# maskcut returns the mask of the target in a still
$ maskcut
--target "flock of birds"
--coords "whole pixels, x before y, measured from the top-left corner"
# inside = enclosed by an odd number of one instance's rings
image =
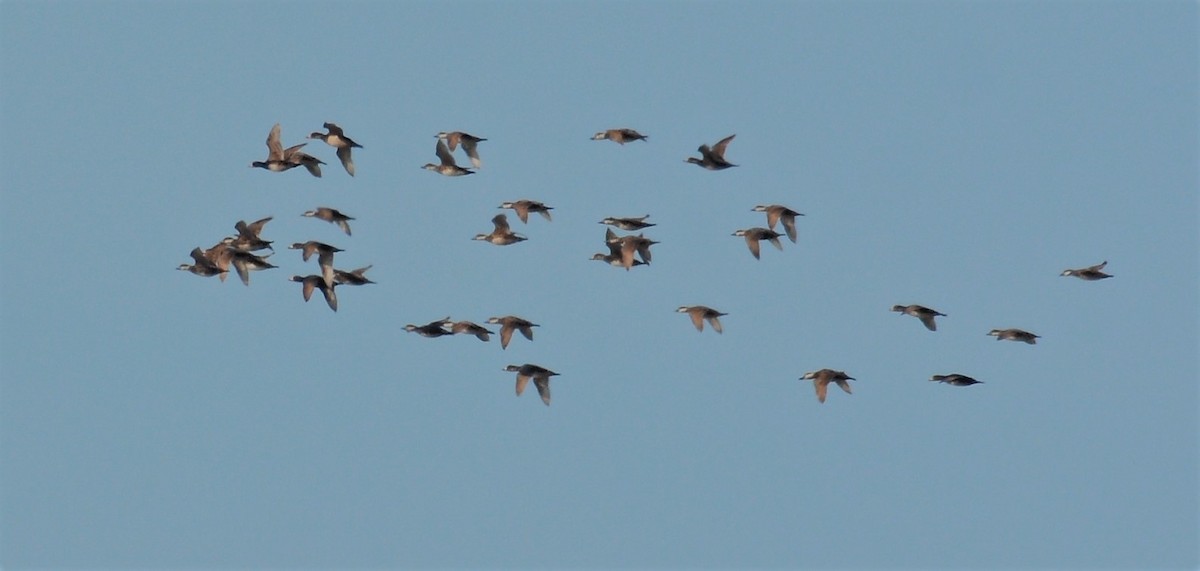
[[[271,216],[249,223],[238,221],[234,226],[237,236],[227,236],[208,249],[197,247],[190,252],[193,264],[179,264],[178,269],[203,277],[217,277],[224,282],[231,266],[245,285],[249,286],[251,272],[277,268],[266,259],[275,252],[271,242],[260,237]],[[371,265],[348,271],[334,268],[334,256],[343,250],[317,240],[290,244],[289,249],[299,250],[305,263],[315,256],[320,273],[304,276],[292,275],[290,281],[302,284],[302,297],[307,302],[318,289],[331,310],[338,311],[337,287],[375,284],[365,276]],[[658,242],[646,237],[642,231],[656,225],[645,217],[605,218],[599,222],[606,225],[605,244],[607,251],[594,254],[592,258],[626,270],[652,263],[650,247]],[[736,230],[732,235],[743,237],[753,258],[760,259],[760,243],[765,240],[781,251],[783,235],[793,243],[797,242],[796,217],[805,215],[780,204],[754,206],[753,211],[766,213],[766,226]],[[457,164],[453,154],[460,146],[475,170],[482,167],[477,145],[487,139],[458,131],[437,133],[435,153],[440,162],[424,164],[423,168],[448,177],[471,175],[476,171]],[[304,152],[305,142],[283,149],[280,124],[273,125],[266,141],[269,153],[265,161],[255,161],[249,166],[279,173],[301,166],[315,177],[321,177],[323,161]],[[428,338],[467,333],[486,343],[495,332],[471,321],[453,321],[449,316],[423,325],[407,324],[405,330]],[[516,373],[516,396],[521,396],[531,378],[544,404],[550,405],[550,378],[559,374],[537,364],[508,365],[503,371]],[[349,176],[356,174],[351,149],[363,147],[346,136],[341,126],[326,121],[326,133],[312,132],[307,139],[318,139],[335,148],[338,159]],[[688,157],[685,162],[715,171],[739,166],[726,160],[725,151],[736,135],[730,135],[711,146],[704,144],[697,149],[701,157]],[[827,368],[808,372],[799,379],[812,381],[819,401],[824,404],[830,382],[850,395],[852,377],[842,371]],[[530,341],[536,324],[515,315],[491,317],[485,323],[499,326],[501,349],[506,349],[516,331]],[[476,235],[473,239],[505,247],[528,239],[512,230],[505,213],[492,217],[493,231]],[[681,306],[676,311],[688,315],[697,331],[703,331],[706,322],[717,334],[724,332],[719,318],[728,314],[703,305]],[[502,203],[499,208],[512,210],[524,224],[533,212],[550,221],[553,208],[533,199]],[[915,317],[930,331],[938,330],[935,318],[947,315],[923,305],[894,305],[890,311]],[[320,206],[301,215],[337,225],[348,237],[352,234],[349,222],[355,219],[333,208]],[[595,133],[592,140],[609,140],[622,145],[648,138],[632,129],[621,128]],[[1103,271],[1108,261],[1084,268],[1064,270],[1060,275],[1092,281],[1113,277]],[[989,336],[1034,345],[1040,336],[1022,329],[991,329]],[[933,375],[929,380],[956,386],[968,386],[982,383],[966,374]],[[639,234],[616,235],[612,228]],[[782,225],[783,234],[774,229]],[[259,255],[266,249],[272,254]]]

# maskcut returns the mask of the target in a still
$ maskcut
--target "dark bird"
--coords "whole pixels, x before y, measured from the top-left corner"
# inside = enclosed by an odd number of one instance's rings
[[[945,383],[954,386],[969,386],[975,384],[981,384],[982,382],[968,376],[956,373],[954,373],[947,375],[933,375],[930,379],[930,381]]]
[[[446,335],[452,335],[452,332],[444,329],[444,325],[449,319],[449,315],[445,318],[436,320],[424,325],[419,326],[411,324],[406,325],[404,328],[407,332],[414,332],[425,337],[434,338]]]
[[[1090,281],[1095,281],[1113,277],[1113,276],[1102,271],[1101,270],[1107,266],[1107,260],[1099,264],[1080,269],[1068,269],[1063,271],[1059,276],[1071,276]]]
[[[1018,341],[1030,344],[1036,344],[1036,340],[1041,336],[1019,329],[1012,328],[1008,329],[993,329],[987,334],[995,337],[999,340],[1007,340]]]
[[[935,316],[946,316],[946,315],[930,308],[914,304],[912,305],[893,305],[891,311],[915,317],[917,317],[929,331],[937,331],[937,326],[935,320]]]
[[[305,303],[309,301],[314,290],[320,290],[331,310],[337,311],[338,302],[335,290],[337,285],[336,283],[332,286],[327,286],[323,277],[319,275],[313,275],[303,276],[295,275],[290,278],[290,281],[297,282],[302,284],[302,293]]]
[[[727,161],[724,157],[726,148],[736,135],[730,135],[720,141],[710,149],[707,144],[701,145],[697,150],[702,154],[701,158],[690,157],[685,161],[691,164],[696,164],[708,170],[721,170],[732,167],[738,166]]]
[[[517,397],[521,395],[525,389],[530,379],[532,378],[542,400],[549,407],[551,400],[549,383],[552,376],[558,376],[559,374],[543,367],[527,363],[522,365],[509,365],[504,370],[510,372],[517,372],[515,389]]]
[[[335,147],[337,155],[346,171],[353,177],[355,173],[355,167],[351,156],[352,148],[362,148],[362,146],[344,135],[342,128],[335,124],[330,122],[326,122],[322,125],[327,129],[328,133],[313,132],[309,135],[308,139],[320,139],[331,146]]]

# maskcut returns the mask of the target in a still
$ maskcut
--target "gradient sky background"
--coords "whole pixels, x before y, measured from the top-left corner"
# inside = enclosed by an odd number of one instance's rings
[[[0,564],[7,568],[678,567],[878,568],[1193,567],[1197,566],[1199,313],[1197,5],[1192,2],[580,3],[4,2],[0,7],[2,142],[0,361]],[[263,236],[282,247],[248,287],[175,271],[193,249],[232,234],[234,222],[274,215]],[[305,149],[328,162],[322,178],[248,168],[276,121],[288,146],[333,120],[361,145],[351,179],[319,140]],[[338,267],[373,265],[374,286],[340,288],[340,312],[303,300],[290,275],[317,272],[286,244],[315,238],[339,246]],[[601,217],[651,214],[654,264],[628,273],[587,259],[604,248]],[[507,349],[464,336],[425,340],[402,329],[448,315],[477,322],[511,313],[541,324],[532,343],[517,337]],[[753,259],[734,230],[765,224],[754,205],[781,202],[802,212],[799,242]],[[485,136],[480,173],[452,180],[423,170],[443,129]],[[471,240],[507,200],[538,199],[554,207],[554,221],[513,222],[529,241],[503,248]],[[517,399],[505,365],[527,361],[559,371],[549,409],[529,392]],[[741,167],[713,173],[682,162],[699,146],[735,133],[726,157]],[[842,368],[859,380],[819,405],[804,371]],[[676,306],[701,303],[727,312],[724,335],[697,333]],[[356,216],[353,237],[299,214],[323,204]],[[923,303],[948,314],[935,334],[890,306]],[[588,138],[615,126],[638,128],[650,141],[622,146]],[[1020,326],[1044,336],[1036,346],[993,340],[988,330]],[[1087,283],[1058,273],[1105,260],[1114,279]],[[932,373],[968,373],[986,384],[960,389],[927,381]]]

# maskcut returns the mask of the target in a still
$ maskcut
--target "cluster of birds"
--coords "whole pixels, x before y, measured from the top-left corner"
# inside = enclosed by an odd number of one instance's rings
[[[209,249],[195,248],[190,252],[194,264],[182,264],[177,268],[204,277],[218,276],[224,282],[231,265],[248,287],[251,272],[277,268],[266,259],[275,252],[271,241],[262,239],[261,232],[272,216],[248,224],[244,220],[235,223],[236,236],[227,236]],[[315,256],[321,273],[304,276],[294,275],[289,281],[301,283],[304,301],[308,302],[315,290],[320,290],[331,310],[338,311],[336,288],[341,285],[362,285],[374,283],[364,275],[371,265],[346,272],[333,267],[334,255],[344,250],[325,243],[312,240],[294,243],[288,248],[301,251],[304,262]],[[658,242],[645,236],[643,230],[656,225],[642,217],[604,218],[606,252],[598,252],[591,258],[627,270],[652,263],[650,247]],[[760,260],[762,240],[782,251],[781,236],[797,242],[796,218],[805,215],[781,204],[757,205],[750,211],[766,213],[766,226],[741,229],[731,235],[744,238],[752,257]],[[435,153],[440,162],[424,164],[423,168],[451,178],[477,172],[458,165],[453,154],[461,146],[476,171],[482,167],[477,145],[487,139],[459,131],[437,133]],[[321,160],[302,151],[306,142],[284,149],[281,143],[281,126],[275,123],[266,140],[269,155],[265,161],[254,161],[250,166],[280,173],[302,165],[314,177],[321,177]],[[423,325],[408,324],[403,329],[427,338],[467,334],[487,343],[495,332],[469,320],[452,320],[449,316]],[[537,364],[508,365],[503,371],[516,372],[516,395],[521,396],[531,378],[544,404],[550,405],[550,378],[559,374]],[[326,133],[312,132],[307,139],[319,139],[336,149],[336,153],[346,172],[353,177],[355,170],[351,149],[363,147],[349,138],[337,124],[325,122]],[[684,161],[714,172],[738,166],[725,159],[726,150],[736,135],[729,135],[710,147],[707,143],[698,148],[701,157],[689,157]],[[800,380],[812,380],[819,402],[824,403],[831,382],[850,395],[852,377],[843,371],[825,368],[805,373]],[[534,322],[512,315],[489,318],[485,323],[499,326],[501,348],[506,349],[516,331],[532,342]],[[476,235],[473,239],[505,247],[529,239],[512,230],[505,213],[492,217],[493,231]],[[697,331],[702,332],[706,323],[719,334],[724,332],[719,318],[728,314],[703,305],[681,306],[676,311],[688,315]],[[511,210],[527,225],[530,213],[537,213],[550,222],[553,208],[535,200],[524,199],[500,204],[499,208]],[[945,313],[920,305],[893,305],[891,311],[918,318],[929,331],[937,331],[936,317],[946,317]],[[301,214],[337,225],[350,237],[350,217],[331,207],[319,207]],[[621,145],[649,139],[635,130],[624,128],[597,132],[592,140],[610,140]],[[1064,270],[1061,275],[1094,281],[1113,277],[1103,271],[1108,261],[1084,268]],[[988,333],[998,339],[1035,344],[1040,336],[1020,329],[994,329]],[[970,386],[982,382],[958,372],[945,375],[933,375],[929,380],[956,386]],[[612,228],[638,234],[617,235]],[[272,254],[258,255],[262,250],[270,250]],[[775,230],[781,225],[784,233]]]

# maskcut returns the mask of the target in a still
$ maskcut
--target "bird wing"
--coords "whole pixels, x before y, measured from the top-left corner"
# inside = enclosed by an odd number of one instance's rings
[[[746,233],[745,238],[748,247],[753,256],[757,259],[760,259],[760,248],[759,239],[750,233]]]
[[[927,329],[931,331],[937,331],[937,326],[935,320],[935,315],[932,313],[921,313],[917,316]]]
[[[355,167],[352,158],[352,153],[350,145],[343,147],[339,147],[336,152],[338,157],[346,171],[353,177],[355,173]]]
[[[279,123],[276,123],[271,130],[266,140],[266,144],[269,150],[268,161],[278,161],[284,159],[284,152],[280,141],[281,127]]]
[[[718,316],[714,315],[707,318],[709,323],[712,327],[717,333],[722,333],[723,329],[720,321]]]
[[[481,161],[477,149],[477,141],[469,139],[463,139],[462,144],[464,150],[470,159],[473,166],[477,169],[481,167]]]
[[[699,331],[703,331],[703,325],[704,321],[703,316],[701,311],[693,309],[688,311],[690,317],[695,328]]]
[[[795,220],[795,215],[782,215],[782,223],[789,239],[795,244],[797,240],[797,234]]]
[[[731,135],[721,140],[711,148],[711,153],[721,160],[721,162],[724,162],[724,156],[726,148],[736,135]]]
[[[436,148],[436,154],[443,166],[456,166],[456,162],[451,154],[451,150],[447,148],[446,142],[439,139]]]
[[[523,393],[527,385],[530,378],[529,376],[518,372],[517,375],[515,389],[516,395],[519,396]]]
[[[510,227],[505,214],[501,213],[493,217],[492,221],[494,225],[497,234],[510,233]]]
[[[548,376],[534,376],[534,382],[542,401],[548,406],[550,405],[551,399],[549,380]]]
[[[336,293],[336,284],[323,288],[322,291],[328,306],[335,312],[338,310],[338,303]]]

